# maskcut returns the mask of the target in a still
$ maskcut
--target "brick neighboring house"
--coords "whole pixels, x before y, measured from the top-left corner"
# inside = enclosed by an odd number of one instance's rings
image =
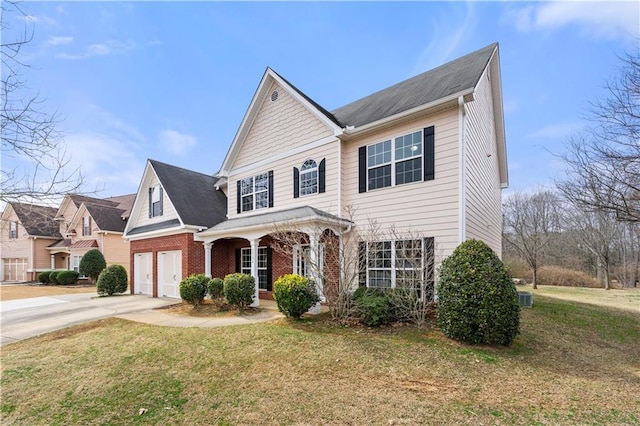
[[[501,255],[501,190],[508,186],[506,150],[498,44],[493,44],[337,109],[329,112],[270,68],[266,70],[217,175],[201,177],[185,183],[190,172],[180,169],[184,176],[166,174],[159,182],[152,179],[153,161],[148,163],[125,236],[132,241],[132,256],[142,254],[134,276],[136,292],[177,297],[176,288],[181,276],[201,272],[218,277],[237,270],[255,276],[257,300],[271,297],[272,281],[284,273],[296,272],[320,278],[306,267],[299,253],[310,252],[310,261],[323,266],[327,248],[341,245],[347,232],[365,229],[372,219],[382,232],[357,242],[368,261],[359,264],[359,285],[382,287],[406,286],[408,251],[414,261],[432,269],[459,244],[469,238],[481,239]],[[164,249],[175,251],[183,270],[160,266],[157,247],[150,241],[133,251],[138,236],[150,238],[156,235],[165,238],[182,238],[181,246],[194,248],[186,252],[177,245]],[[278,225],[303,233],[307,240],[289,258],[273,251],[271,234]],[[165,219],[155,217],[155,189],[180,184],[199,194],[182,201],[170,195],[171,212]],[[157,279],[149,278],[170,268],[174,282],[171,291],[159,291]],[[386,232],[392,229],[418,233],[420,238],[391,240]],[[189,210],[209,219],[210,223],[183,220]],[[224,194],[227,205],[225,213],[218,211]],[[427,279],[433,287],[438,276]],[[332,270],[345,265],[324,265]]]
[[[0,275],[3,281],[35,281],[39,272],[51,269],[50,257],[45,248],[61,238],[57,224],[54,220],[57,209],[55,208],[22,203],[8,203],[1,216],[0,241],[1,263],[2,271]]]

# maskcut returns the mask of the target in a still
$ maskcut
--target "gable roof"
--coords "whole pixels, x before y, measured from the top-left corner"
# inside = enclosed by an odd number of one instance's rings
[[[123,217],[125,210],[115,207],[107,206],[99,204],[84,203],[84,206],[98,228],[101,231],[124,232],[126,221]]]
[[[483,48],[401,82],[332,111],[332,113],[343,127],[348,126],[359,127],[412,109],[445,98],[471,90],[477,85],[493,54],[498,45],[494,43]]]
[[[149,159],[149,163],[155,172],[164,190],[171,201],[177,213],[183,224],[202,227],[210,227],[226,219],[227,209],[227,199],[223,192],[215,189],[218,178],[201,173]]]
[[[21,203],[9,203],[16,214],[21,224],[25,229],[29,236],[35,236],[61,238],[59,231],[59,225],[53,220],[57,212],[57,208]]]

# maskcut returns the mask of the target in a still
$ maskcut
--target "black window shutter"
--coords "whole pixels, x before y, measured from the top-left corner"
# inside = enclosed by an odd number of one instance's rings
[[[293,197],[295,198],[299,198],[299,175],[300,173],[298,168],[294,167],[293,170]]]
[[[434,180],[435,170],[435,155],[434,132],[434,125],[424,129],[424,145],[423,149],[424,171],[424,181]]]
[[[267,266],[266,273],[267,277],[266,288],[267,291],[272,291],[272,284],[273,280],[272,273],[272,248],[268,246],[266,249],[267,261]]]
[[[359,148],[358,154],[358,158],[359,164],[358,163],[359,171],[359,193],[367,192],[367,163],[366,150],[366,146],[364,146]]]
[[[326,165],[325,167],[326,162],[324,158],[320,163],[318,169],[318,192],[320,193],[324,193],[325,191],[325,177],[326,173],[325,171]]]
[[[366,287],[367,285],[366,279],[367,275],[367,261],[366,242],[358,242],[358,279],[359,287]]]
[[[153,192],[154,188],[149,188],[149,198],[148,202],[149,212],[149,218],[152,218],[153,216],[153,207],[152,200]]]
[[[274,182],[273,171],[269,171],[268,174],[268,207],[270,208],[274,206],[274,199],[273,201],[274,195]]]
[[[235,271],[237,272],[241,272],[241,249],[235,249]]]
[[[237,212],[238,214],[241,213],[241,182],[239,179],[237,182]]]
[[[434,297],[434,278],[435,270],[434,247],[434,237],[428,237],[423,240],[425,275],[424,279],[426,280],[425,291],[426,289],[425,300],[432,301]]]
[[[163,188],[161,187],[159,187],[159,215],[162,216],[163,214]]]

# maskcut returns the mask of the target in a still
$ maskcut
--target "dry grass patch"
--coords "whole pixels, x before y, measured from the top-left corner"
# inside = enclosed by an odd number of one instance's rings
[[[87,293],[96,292],[96,287],[92,284],[82,284],[65,286],[43,285],[39,283],[34,283],[32,284],[28,284],[10,285],[4,284],[0,286],[0,301],[4,301],[38,297],[71,294]]]
[[[436,328],[390,327],[378,331],[339,325],[322,316],[298,322],[284,320],[254,325],[208,329],[156,327],[112,318],[2,347],[2,424],[305,424],[356,424],[468,424],[479,425],[524,424],[640,424],[640,377],[636,374],[640,349],[640,314],[536,297],[533,308],[522,312],[522,333],[511,347],[474,347],[449,341]]]
[[[530,285],[517,285],[518,291],[529,291],[533,293],[534,297],[534,305],[536,300],[536,295],[551,297],[559,299],[591,304],[640,312],[640,288],[613,289],[605,290],[602,288],[586,288],[555,286],[540,286],[534,291]]]

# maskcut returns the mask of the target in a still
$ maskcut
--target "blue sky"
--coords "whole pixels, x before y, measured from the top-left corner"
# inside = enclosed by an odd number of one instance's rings
[[[90,186],[103,185],[102,197],[136,192],[147,157],[205,173],[217,172],[267,66],[269,66],[329,111],[496,41],[500,49],[511,192],[548,185],[562,174],[562,165],[551,153],[560,153],[568,136],[585,128],[589,102],[604,97],[603,84],[617,75],[621,63],[618,57],[639,47],[640,7],[638,2],[607,3],[591,2],[338,2],[317,3],[301,2],[28,2],[23,4],[27,24],[35,31],[33,40],[24,48],[22,60],[31,65],[26,75],[31,89],[46,97],[46,108],[57,111],[65,118],[61,125],[73,164],[81,166]],[[15,35],[5,31],[5,41]],[[4,168],[12,160],[4,158]]]

